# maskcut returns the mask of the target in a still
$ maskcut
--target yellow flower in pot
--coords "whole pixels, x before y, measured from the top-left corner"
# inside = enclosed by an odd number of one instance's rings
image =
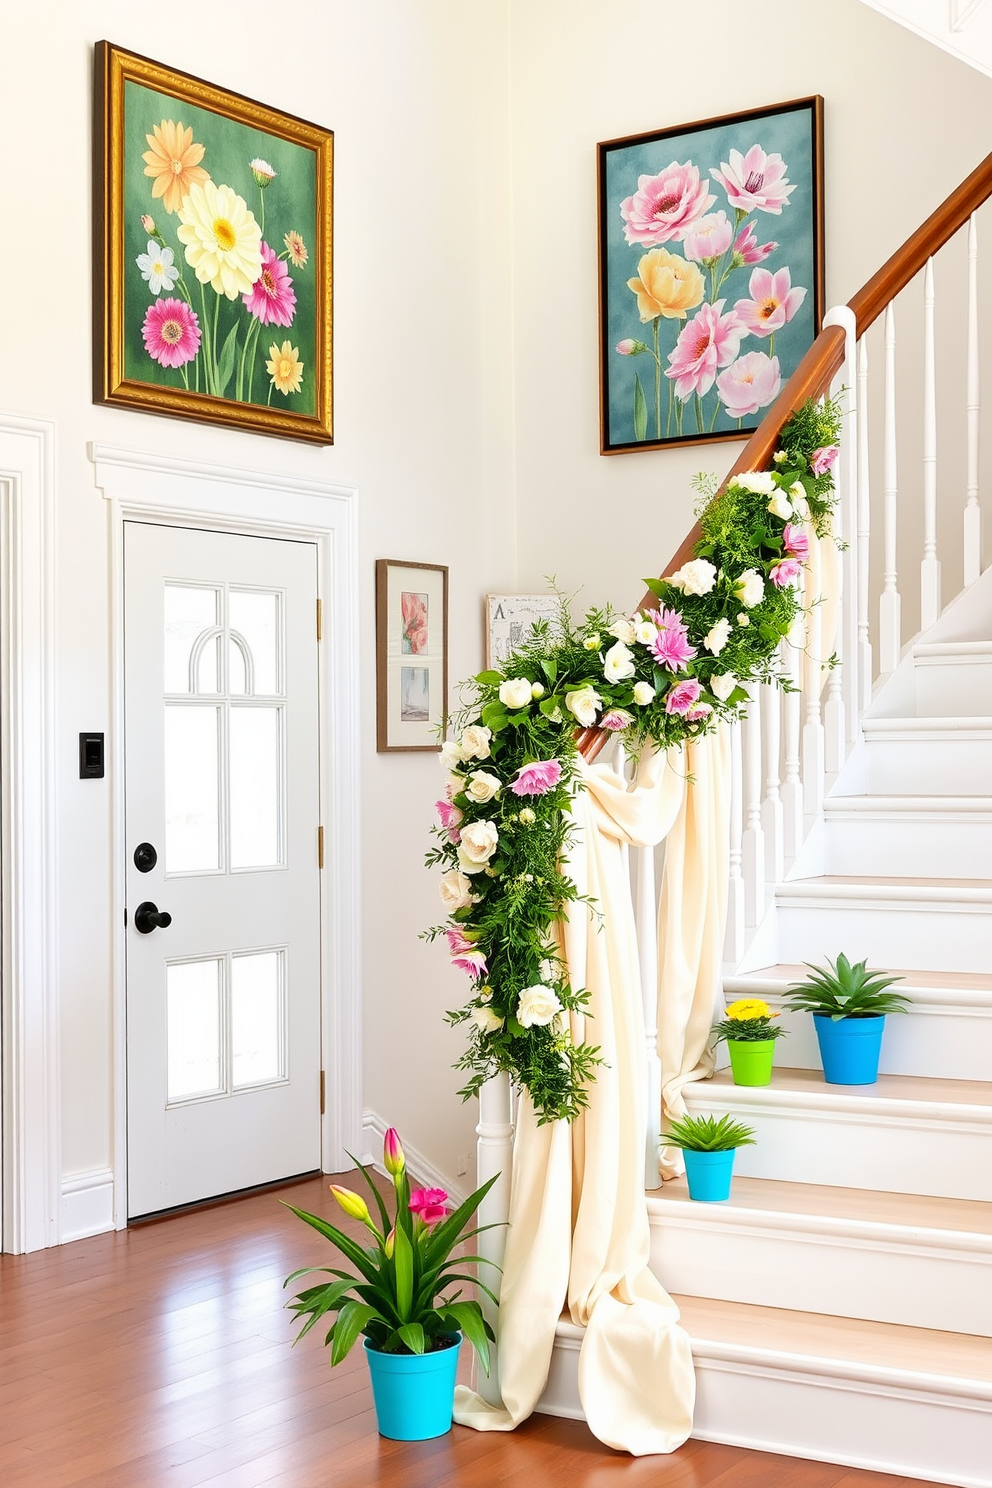
[[[768,1085],[770,1081],[776,1039],[784,1035],[786,1030],[773,1020],[779,1017],[779,1013],[772,1013],[765,1001],[755,998],[737,999],[727,1007],[724,1019],[715,1025],[716,1042],[726,1039],[735,1084],[750,1086]]]

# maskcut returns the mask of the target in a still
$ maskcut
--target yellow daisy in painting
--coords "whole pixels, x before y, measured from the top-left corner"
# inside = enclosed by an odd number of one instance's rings
[[[199,281],[231,300],[250,291],[262,272],[261,229],[243,198],[226,185],[218,186],[209,180],[201,185],[194,185],[184,199],[179,215],[178,237],[185,246],[185,256]]]
[[[184,199],[194,185],[201,185],[210,180],[208,172],[199,165],[206,151],[204,145],[193,142],[193,130],[171,120],[162,120],[146,138],[150,149],[141,156],[146,163],[144,174],[153,178],[152,193],[154,198],[161,199],[166,211],[171,214],[178,212]]]
[[[274,342],[269,349],[269,359],[266,363],[266,369],[276,389],[285,395],[300,391],[304,363],[299,358],[298,349],[293,347],[288,339],[279,348]]]
[[[777,1015],[772,1015],[766,1002],[760,999],[739,999],[728,1006],[726,1010],[726,1017],[734,1021],[747,1021],[759,1018],[766,1018]]]
[[[284,235],[284,242],[290,261],[294,267],[301,268],[307,264],[309,254],[301,234],[295,230],[291,230]]]

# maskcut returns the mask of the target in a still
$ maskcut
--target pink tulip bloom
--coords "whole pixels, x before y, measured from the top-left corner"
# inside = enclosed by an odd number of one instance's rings
[[[740,260],[742,264],[749,266],[759,264],[780,246],[777,242],[772,241],[759,246],[756,241],[756,231],[753,223],[747,223],[740,231],[734,243],[734,257]]]
[[[814,475],[820,476],[830,470],[837,458],[840,448],[836,445],[822,447],[814,451],[810,459],[810,467]]]
[[[799,578],[802,566],[798,558],[788,557],[775,564],[771,570],[769,576],[771,582],[780,588],[795,584]]]
[[[686,663],[697,655],[697,650],[689,644],[686,627],[680,614],[676,611],[664,608],[660,611],[650,611],[650,617],[658,628],[649,648],[656,660],[674,672],[684,670]]]
[[[790,269],[785,267],[772,274],[768,269],[754,268],[748,286],[753,299],[737,301],[733,309],[747,328],[756,335],[762,337],[772,334],[791,320],[804,301],[807,291],[803,287],[792,288]]]
[[[756,143],[743,157],[737,149],[730,150],[730,161],[721,163],[721,169],[712,168],[709,174],[726,189],[730,206],[747,213],[756,209],[779,215],[796,186],[785,179],[786,165],[778,153],[767,154]]]
[[[700,683],[694,678],[690,678],[676,684],[667,695],[665,705],[668,715],[676,714],[685,716],[691,713],[698,701],[701,690]]]
[[[724,299],[704,305],[682,331],[668,360],[670,364],[665,375],[676,380],[675,392],[683,402],[695,393],[705,395],[713,385],[718,367],[725,367],[737,357],[745,327],[734,311],[723,313]]]
[[[463,971],[472,978],[488,974],[488,969],[485,957],[481,951],[469,949],[451,957],[451,966]]]
[[[518,770],[517,779],[509,785],[511,792],[519,797],[526,796],[538,796],[546,794],[557,786],[560,780],[562,767],[558,760],[539,761],[524,765]]]
[[[716,378],[718,396],[731,417],[740,418],[754,414],[758,409],[771,404],[778,395],[781,387],[781,377],[778,357],[769,358],[764,352],[750,352],[739,358]]]
[[[721,211],[707,215],[698,219],[683,236],[683,250],[686,258],[698,262],[718,259],[725,253],[733,238],[733,228],[725,212]]]
[[[392,1176],[402,1173],[405,1167],[405,1157],[396,1128],[389,1127],[384,1138],[383,1155],[384,1165],[388,1173]]]
[[[448,1214],[447,1203],[449,1196],[445,1190],[438,1188],[415,1189],[411,1194],[409,1202],[409,1210],[429,1227],[445,1219]]]
[[[783,544],[787,556],[805,562],[809,555],[809,538],[801,526],[789,523],[785,527],[783,533]]]
[[[622,709],[612,709],[603,715],[600,721],[600,726],[610,731],[618,731],[628,728],[633,721],[633,715]]]
[[[643,175],[638,178],[638,191],[620,204],[626,240],[631,245],[657,246],[671,240],[681,240],[688,228],[711,207],[717,198],[708,194],[708,183],[701,183],[698,168],[690,163],[681,165],[674,161],[656,176]]]

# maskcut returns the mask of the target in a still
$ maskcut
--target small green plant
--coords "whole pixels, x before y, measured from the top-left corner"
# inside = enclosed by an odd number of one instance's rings
[[[728,1112],[718,1121],[712,1116],[687,1116],[672,1121],[670,1130],[662,1134],[661,1140],[664,1144],[694,1151],[709,1152],[724,1151],[742,1146],[755,1144],[753,1129],[733,1119]]]
[[[724,1019],[714,1025],[712,1032],[716,1034],[716,1044],[725,1039],[737,1042],[762,1042],[786,1035],[788,1031],[773,1020],[779,1017],[779,1013],[772,1013],[763,999],[749,999],[736,1000],[726,1008]]]
[[[907,1011],[909,999],[886,989],[903,978],[867,969],[866,960],[853,964],[840,952],[835,962],[827,961],[827,968],[816,967],[806,962],[811,974],[805,981],[791,986],[786,996],[786,1006],[795,1011],[806,1010],[834,1021],[846,1018],[866,1018]]]

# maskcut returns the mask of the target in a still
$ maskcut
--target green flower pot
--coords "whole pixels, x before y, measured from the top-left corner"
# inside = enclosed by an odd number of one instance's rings
[[[734,1084],[742,1086],[764,1086],[770,1083],[776,1039],[746,1041],[727,1039]]]

